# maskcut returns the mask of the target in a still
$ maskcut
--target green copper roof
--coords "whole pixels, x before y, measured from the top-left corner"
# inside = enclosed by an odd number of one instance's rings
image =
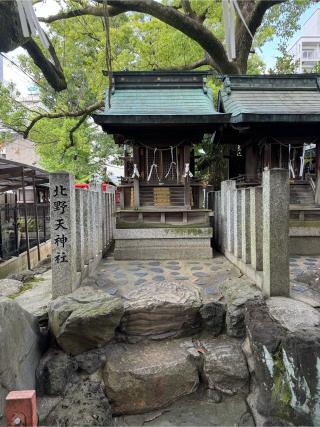
[[[110,131],[110,126],[123,125],[121,126],[151,125],[176,124],[180,126],[196,124],[197,126],[228,122],[229,115],[220,113],[215,110],[211,91],[206,85],[206,72],[119,72],[113,74],[113,82],[112,93],[109,106],[107,91],[105,109],[102,113],[93,115],[95,121],[103,126],[105,130]]]
[[[218,110],[222,112],[231,113],[231,123],[252,122],[319,122],[320,118],[320,75],[308,75],[275,75],[253,76],[229,76],[224,78],[224,85],[219,94]]]
[[[192,88],[174,89],[158,88],[152,89],[146,88],[138,89],[115,90],[115,92],[111,97],[111,108],[107,105],[103,114],[114,115],[122,115],[126,116],[137,115],[185,115],[187,116],[197,114],[209,115],[214,114],[219,114],[214,109],[212,95],[209,88],[206,94],[202,88]]]

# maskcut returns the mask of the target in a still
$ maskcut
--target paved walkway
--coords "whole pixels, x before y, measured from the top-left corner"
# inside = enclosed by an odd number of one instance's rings
[[[95,280],[98,285],[112,295],[126,295],[128,291],[148,282],[165,280],[185,283],[190,282],[198,285],[202,290],[203,298],[205,302],[219,299],[220,295],[218,289],[219,284],[228,278],[243,277],[242,273],[221,254],[216,254],[210,261],[115,261],[112,256],[102,260],[95,273]],[[307,303],[320,309],[320,256],[292,256],[290,261],[291,297]],[[16,298],[22,307],[41,318],[45,316],[47,303],[51,300],[51,270],[37,277],[41,280],[34,283],[33,288],[23,293]],[[90,278],[88,279],[90,285]]]
[[[292,256],[290,259],[290,269],[291,291],[291,296],[296,299],[309,304],[316,308],[320,308],[320,256]]]
[[[94,275],[95,281],[97,285],[113,295],[117,294],[122,296],[141,285],[153,282],[174,281],[174,282],[191,283],[197,285],[202,289],[203,299],[207,301],[219,298],[218,286],[228,278],[241,277],[242,273],[222,255],[219,254],[214,256],[211,260],[197,261],[179,260],[165,261],[115,261],[112,256],[102,260],[97,269]],[[90,278],[87,283],[90,284]]]

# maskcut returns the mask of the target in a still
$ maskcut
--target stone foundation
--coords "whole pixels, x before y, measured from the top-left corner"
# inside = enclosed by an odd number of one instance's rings
[[[208,227],[170,227],[166,228],[117,229],[115,232],[115,245],[114,258],[117,260],[152,260],[156,259],[160,260],[181,259],[207,259],[212,258],[211,240],[212,236],[212,228]]]

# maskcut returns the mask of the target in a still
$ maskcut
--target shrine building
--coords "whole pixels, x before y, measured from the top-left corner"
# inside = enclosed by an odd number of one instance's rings
[[[127,258],[152,259],[156,254],[150,248],[150,236],[157,240],[157,250],[156,255],[157,259],[184,258],[192,258],[197,250],[199,258],[211,256],[210,240],[212,233],[209,223],[210,210],[204,208],[203,192],[204,184],[195,177],[195,160],[194,147],[201,143],[205,133],[211,134],[221,129],[224,123],[228,123],[230,115],[215,111],[211,91],[206,84],[206,72],[114,72],[110,99],[108,92],[104,112],[93,115],[94,120],[109,134],[113,135],[115,142],[123,147],[124,174],[119,189],[121,193],[120,202],[120,209],[117,213],[117,226],[115,256],[122,259]],[[139,249],[135,251],[129,247],[133,240]]]

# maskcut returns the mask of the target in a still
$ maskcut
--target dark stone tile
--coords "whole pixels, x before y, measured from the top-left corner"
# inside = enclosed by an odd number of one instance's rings
[[[180,272],[176,271],[174,271],[169,273],[173,276],[179,276],[180,274]]]
[[[166,267],[170,270],[174,270],[176,271],[181,270],[181,266],[177,265],[169,265]]]
[[[198,277],[209,277],[209,274],[205,272],[196,272],[192,274],[195,276]]]
[[[147,275],[148,273],[144,271],[137,271],[139,272],[134,272],[134,275],[139,277],[143,277]]]
[[[118,291],[118,289],[116,288],[108,288],[110,289],[106,289],[106,292],[111,295],[115,295]]]
[[[153,277],[152,280],[156,282],[158,282],[165,281],[165,277],[162,275],[157,275]]]
[[[217,292],[217,290],[215,288],[211,287],[207,287],[206,289],[205,287],[205,292],[208,294],[216,294]]]
[[[153,267],[154,268],[150,268],[150,271],[157,273],[164,273],[164,272],[163,268],[159,268]]]
[[[168,261],[167,264],[170,265],[179,265],[179,261]]]
[[[203,266],[193,266],[192,268],[191,266],[191,271],[196,271],[204,269],[203,268]]]
[[[158,261],[152,261],[147,263],[149,264],[147,265],[154,266],[160,266],[160,262]]]
[[[189,277],[187,276],[177,276],[176,275],[175,280],[179,280],[184,281],[185,280],[189,280]]]
[[[207,286],[208,284],[208,282],[207,281],[202,279],[197,279],[199,280],[195,281],[195,284],[199,286]]]
[[[138,286],[143,284],[147,282],[146,281],[145,279],[141,279],[137,280],[135,283],[134,281],[134,285]]]

